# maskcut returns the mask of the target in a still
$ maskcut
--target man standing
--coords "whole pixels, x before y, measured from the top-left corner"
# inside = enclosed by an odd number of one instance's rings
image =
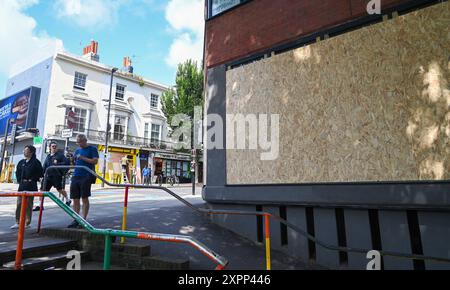
[[[51,190],[54,186],[61,196],[62,195],[65,200],[67,205],[70,206],[71,202],[69,199],[65,190],[65,185],[63,181],[63,178],[67,171],[63,169],[54,169],[47,172],[46,178],[43,182],[42,190],[47,192]],[[46,158],[44,162],[43,168],[44,176],[46,171],[49,167],[54,166],[68,165],[69,163],[67,159],[62,152],[58,150],[57,143],[52,141],[50,144],[50,154]],[[39,211],[41,207],[37,206],[33,211]]]
[[[70,196],[74,203],[73,208],[76,213],[80,215],[80,198],[83,203],[83,213],[82,217],[86,220],[89,212],[89,198],[91,195],[91,184],[95,182],[96,178],[97,177],[85,170],[77,167],[74,171],[70,188]],[[99,156],[97,148],[92,146],[87,145],[87,137],[80,133],[77,137],[77,143],[80,147],[74,152],[75,164],[77,166],[83,166],[87,167],[93,171],[95,171],[95,166],[98,162]],[[82,227],[75,221],[68,226],[70,228],[77,228]]]

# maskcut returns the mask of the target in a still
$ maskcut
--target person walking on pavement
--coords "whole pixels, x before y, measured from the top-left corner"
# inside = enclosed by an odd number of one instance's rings
[[[151,172],[149,168],[147,167],[149,166],[145,166],[145,168],[144,168],[142,173],[143,177],[143,185],[149,185],[150,175],[151,177]],[[151,185],[151,182],[150,183]]]
[[[47,173],[47,177],[45,178],[45,173],[48,168],[52,166],[68,165],[69,163],[63,152],[59,151],[56,142],[50,142],[50,154],[46,158],[44,162],[43,168],[44,176],[44,180],[42,184],[42,190],[47,192],[51,190],[52,187],[55,187],[59,194],[63,196],[63,202],[65,198],[65,200],[67,205],[70,206],[71,202],[67,195],[67,192],[65,191],[63,178],[67,170],[60,169],[56,170],[49,170]],[[33,211],[40,211],[40,206],[36,206]]]
[[[96,177],[86,170],[79,168],[75,168],[71,182],[70,189],[70,196],[73,201],[73,208],[76,213],[80,215],[80,206],[81,208],[80,198],[83,202],[83,217],[86,221],[89,211],[89,198],[91,195],[91,185],[95,183]],[[97,148],[93,146],[89,146],[87,143],[87,137],[82,134],[78,134],[76,143],[80,146],[74,153],[75,163],[76,166],[83,166],[87,167],[93,171],[95,171],[95,166],[98,162],[99,156]],[[71,228],[79,228],[81,227],[75,219],[68,227]]]
[[[37,183],[43,176],[43,170],[41,162],[36,158],[36,148],[31,145],[26,145],[23,152],[25,158],[21,160],[18,164],[16,168],[16,176],[19,186],[18,191],[21,192],[27,191],[32,192],[38,192],[38,187]],[[34,197],[29,196],[27,197],[26,212],[26,228],[29,228],[32,218],[32,210]],[[18,197],[16,211],[15,215],[16,219],[16,224],[11,227],[11,229],[16,229],[19,227],[20,215],[22,203],[22,197]]]

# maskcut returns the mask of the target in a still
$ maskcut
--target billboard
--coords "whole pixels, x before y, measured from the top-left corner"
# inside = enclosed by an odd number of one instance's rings
[[[8,97],[0,101],[0,135],[3,135],[6,129],[7,123],[9,119],[14,119],[17,127],[17,133],[21,132],[29,128],[35,128],[36,124],[40,94],[40,89],[38,88],[32,87]],[[7,133],[11,133],[12,127],[11,125]]]

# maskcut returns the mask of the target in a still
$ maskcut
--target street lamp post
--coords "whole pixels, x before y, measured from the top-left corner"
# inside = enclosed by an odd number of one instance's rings
[[[0,163],[0,176],[1,174],[3,169],[3,165],[5,158],[5,151],[6,151],[8,132],[11,124],[12,125],[15,121],[15,120],[11,118],[9,118],[6,124],[6,128],[4,136],[4,142],[1,150]],[[6,168],[5,168],[6,170],[8,169]]]
[[[110,91],[109,96],[108,105],[107,120],[106,131],[105,144],[104,153],[103,168],[103,172],[102,176],[105,181],[106,171],[106,160],[108,152],[109,130],[110,132],[110,115],[111,105],[112,91],[113,79],[114,73],[119,69],[115,68],[114,67],[111,71]],[[104,188],[105,184],[103,180],[102,183],[102,188]]]

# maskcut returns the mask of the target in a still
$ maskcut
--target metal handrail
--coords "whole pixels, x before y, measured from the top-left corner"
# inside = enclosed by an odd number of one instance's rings
[[[269,217],[273,218],[283,224],[295,231],[309,240],[327,249],[342,252],[350,252],[366,254],[374,249],[368,249],[349,247],[336,246],[324,242],[307,233],[306,231],[287,221],[279,216],[267,212],[259,211],[248,211],[226,210],[214,210],[199,208],[195,206],[172,191],[165,187],[156,186],[117,184],[111,183],[103,178],[95,172],[89,168],[84,166],[52,166],[47,169],[45,176],[47,175],[48,170],[63,169],[72,169],[76,168],[83,169],[87,171],[98,178],[107,185],[120,188],[129,188],[129,187],[145,189],[157,189],[162,190],[174,197],[188,207],[198,212],[210,215],[217,214],[247,215],[264,216],[266,219],[266,251],[269,251],[268,246],[268,223],[267,221]],[[425,255],[409,254],[401,253],[390,251],[378,250],[381,256],[388,256],[413,260],[423,260],[450,263],[450,258],[445,258]],[[267,267],[270,270],[270,253],[266,253],[269,259]]]
[[[44,197],[48,197],[62,209],[72,218],[78,222],[84,228],[94,235],[101,235],[105,236],[104,270],[109,270],[110,266],[111,241],[111,237],[123,237],[147,240],[152,240],[179,243],[185,243],[189,244],[198,250],[203,254],[218,264],[216,268],[218,270],[224,269],[228,264],[228,260],[224,257],[219,255],[194,238],[189,236],[155,233],[128,231],[109,229],[98,229],[94,227],[53,194],[50,192],[29,192],[7,193],[0,193],[0,197],[12,197],[16,196],[25,198],[35,196]],[[19,230],[17,251],[16,262],[15,260],[16,269],[20,269],[21,265],[21,255],[23,243],[23,234],[25,218],[25,213],[21,215]],[[21,213],[25,212],[26,203],[22,203]]]

